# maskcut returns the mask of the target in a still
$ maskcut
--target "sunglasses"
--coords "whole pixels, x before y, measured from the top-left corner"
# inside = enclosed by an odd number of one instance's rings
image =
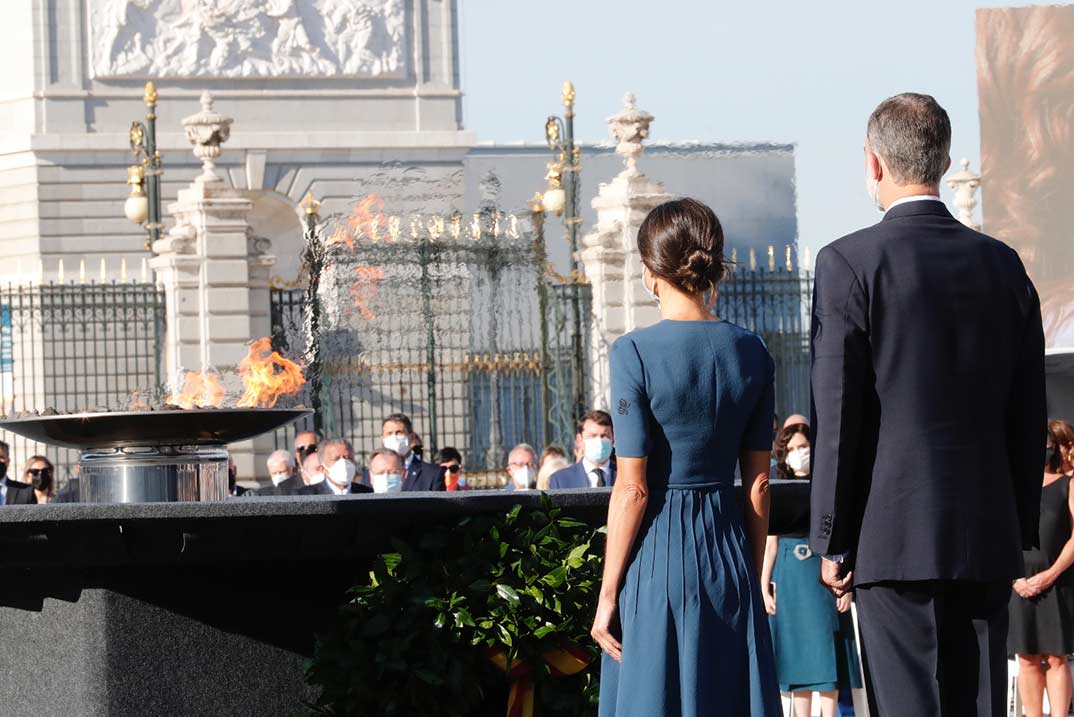
[[[460,472],[461,468],[460,464],[453,464],[445,466],[446,471],[450,473],[455,473]]]
[[[317,452],[317,444],[309,444],[311,445],[299,446],[296,447],[296,452],[300,454],[307,455]]]
[[[32,468],[27,471],[32,476],[38,476],[42,475],[47,476],[51,476],[52,472],[52,468]]]

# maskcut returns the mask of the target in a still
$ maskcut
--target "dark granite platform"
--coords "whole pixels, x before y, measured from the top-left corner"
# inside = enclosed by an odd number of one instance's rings
[[[370,557],[387,548],[389,536],[419,533],[423,525],[454,520],[471,513],[507,511],[515,503],[538,505],[538,494],[473,491],[469,493],[373,495],[338,497],[238,498],[221,503],[13,506],[0,507],[0,692],[3,715],[281,715],[298,708],[308,695],[303,679],[303,662],[312,652],[315,633],[334,620],[334,608],[366,571]],[[803,530],[808,484],[773,485],[773,532]],[[586,490],[555,492],[552,500],[571,514],[598,525],[606,518],[608,492]]]

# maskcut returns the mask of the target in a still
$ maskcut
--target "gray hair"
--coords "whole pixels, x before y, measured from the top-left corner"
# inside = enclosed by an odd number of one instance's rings
[[[868,120],[867,141],[870,149],[882,158],[898,184],[938,185],[948,165],[951,139],[951,124],[947,113],[932,96],[914,93],[903,93],[884,100],[873,112]]]
[[[318,446],[318,453],[324,455],[328,446],[336,446],[346,450],[350,449],[350,445],[345,439],[337,437],[321,440]]]
[[[519,443],[513,447],[509,453],[513,453],[520,450],[528,451],[533,457],[536,462],[538,455],[535,449],[530,445],[526,443]]]
[[[294,469],[296,464],[294,456],[290,451],[282,450],[276,450],[267,458],[266,465],[271,469],[272,464],[279,463],[285,463],[289,470]]]

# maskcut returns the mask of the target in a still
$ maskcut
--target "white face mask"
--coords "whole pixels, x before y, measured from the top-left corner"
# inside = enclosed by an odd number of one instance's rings
[[[401,491],[402,479],[401,475],[397,474],[375,474],[371,476],[373,490],[376,493],[388,493]]]
[[[385,448],[392,451],[405,458],[410,452],[410,442],[408,436],[396,434],[383,437],[382,441]]]
[[[353,480],[357,470],[355,464],[349,460],[344,458],[339,458],[329,467],[328,476],[330,480],[338,486],[343,487],[349,486]]]
[[[528,489],[533,483],[536,476],[536,472],[532,467],[528,466],[515,467],[512,472],[512,479],[517,489]]]
[[[877,211],[883,214],[886,211],[881,203],[879,196],[879,180],[867,175],[866,180],[867,191]],[[879,163],[879,158],[877,155],[877,160]]]
[[[583,445],[584,455],[591,463],[601,465],[608,461],[612,452],[613,445],[610,439],[598,437],[586,438]]]
[[[809,448],[801,448],[788,453],[786,460],[788,466],[796,473],[809,473],[811,466],[811,452]]]
[[[642,278],[643,286],[652,299],[659,307],[660,301],[659,297],[655,294],[655,278],[653,284],[653,288],[650,288],[645,278],[646,274],[646,270],[643,270]]]
[[[277,472],[271,474],[271,479],[274,486],[279,486],[283,482],[290,478],[290,474],[286,472]]]
[[[303,473],[307,476],[309,485],[316,485],[324,481],[324,474],[320,471],[316,471],[312,473]]]

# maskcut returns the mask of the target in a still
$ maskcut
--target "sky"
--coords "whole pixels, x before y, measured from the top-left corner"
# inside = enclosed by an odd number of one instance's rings
[[[582,142],[607,140],[606,118],[620,110],[625,92],[636,94],[638,107],[655,115],[650,138],[661,141],[743,142],[770,141],[795,143],[799,244],[814,250],[880,218],[866,194],[862,156],[865,127],[870,112],[885,97],[909,90],[932,94],[947,109],[953,125],[952,172],[964,156],[979,171],[979,132],[975,59],[975,8],[1013,5],[985,0],[903,0],[899,3],[781,0],[664,0],[658,3],[629,0],[460,0],[459,23],[464,122],[484,142],[542,142],[545,116],[561,112],[560,87],[569,78],[576,86],[576,134]],[[587,183],[587,202],[596,185]],[[950,191],[943,188],[950,207]]]

